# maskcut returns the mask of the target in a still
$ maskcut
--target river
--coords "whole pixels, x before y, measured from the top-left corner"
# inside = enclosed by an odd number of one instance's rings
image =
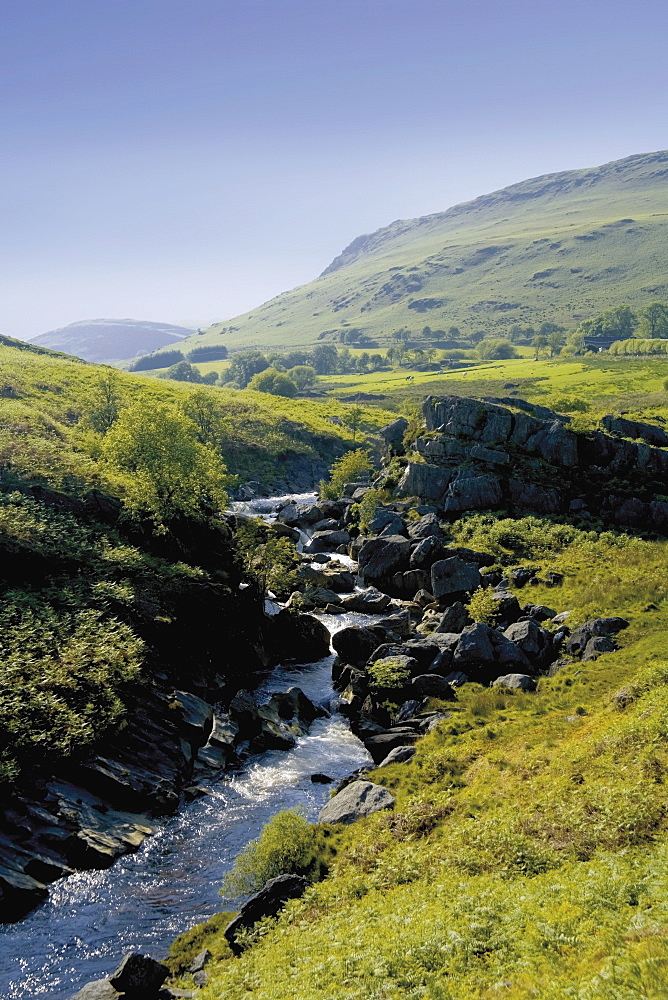
[[[280,809],[301,807],[312,820],[329,797],[330,787],[311,783],[310,774],[322,771],[337,781],[371,760],[362,743],[352,735],[344,718],[335,712],[330,718],[318,720],[290,751],[272,751],[248,760],[240,770],[211,781],[207,795],[183,807],[178,814],[167,818],[135,854],[122,857],[109,870],[82,872],[53,884],[48,901],[17,924],[0,926],[0,999],[11,1000],[46,997],[50,1000],[66,1000],[86,982],[107,976],[125,953],[134,949],[162,958],[174,937],[223,909],[235,909],[234,901],[221,900],[217,890],[241,850]],[[331,682],[332,655],[316,663],[276,668],[258,690],[261,697],[296,684],[316,703],[328,706],[336,701]],[[354,622],[369,621],[369,616],[350,614],[335,616],[320,615],[331,632]],[[271,520],[284,497],[243,505]],[[297,499],[313,500],[312,494]]]

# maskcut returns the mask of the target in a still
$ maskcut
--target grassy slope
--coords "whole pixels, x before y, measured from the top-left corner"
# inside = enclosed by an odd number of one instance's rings
[[[668,976],[668,820],[664,783],[668,770],[668,593],[665,582],[666,544],[556,530],[535,519],[492,526],[475,517],[454,527],[455,536],[465,543],[485,544],[508,563],[525,558],[567,574],[562,590],[533,588],[527,599],[577,610],[577,620],[599,613],[623,613],[632,621],[620,651],[541,680],[537,695],[491,693],[473,684],[461,690],[450,719],[420,743],[413,762],[377,770],[370,777],[392,789],[396,810],[364,821],[335,834],[337,853],[330,876],[293,905],[241,959],[217,962],[201,1000],[240,1000],[251,992],[255,1000],[310,1000],[324,995],[332,1000],[491,1000],[499,995],[515,1000],[663,1000]],[[219,930],[206,943],[221,959],[226,953]],[[611,697],[625,687],[625,703]],[[193,952],[203,945],[200,937],[191,940]]]
[[[416,332],[426,325],[439,330],[456,324],[465,332],[480,329],[501,331],[516,322],[536,325],[546,319],[572,328],[579,320],[625,300],[638,307],[652,299],[668,297],[668,214],[665,210],[667,152],[632,157],[601,167],[535,178],[436,215],[396,223],[354,242],[337,260],[341,266],[230,321],[214,325],[206,334],[185,340],[184,346],[224,343],[229,349],[316,344],[325,332],[353,328],[382,338],[403,325]],[[445,299],[443,306],[423,312],[408,308],[412,300],[427,298]]]
[[[83,450],[78,425],[104,369],[53,354],[0,344],[0,468],[4,470],[4,477],[13,476],[78,492],[91,486],[105,486],[105,471]],[[221,449],[230,471],[244,478],[269,482],[284,475],[286,456],[329,460],[352,446],[352,437],[346,428],[330,422],[332,417],[344,417],[347,407],[334,399],[321,402],[287,399],[249,391],[240,392],[205,387],[224,415],[224,432]],[[159,402],[181,403],[199,386],[118,372],[118,379],[128,400],[141,393]],[[365,425],[372,429],[384,425],[393,415],[375,407],[365,412]]]

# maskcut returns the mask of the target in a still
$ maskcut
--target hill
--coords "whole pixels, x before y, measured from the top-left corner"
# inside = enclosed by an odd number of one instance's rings
[[[223,343],[230,349],[308,345],[341,340],[342,334],[361,334],[383,345],[394,330],[405,329],[416,336],[428,325],[438,341],[455,325],[466,335],[479,330],[503,334],[514,324],[534,326],[548,320],[568,328],[612,305],[624,302],[639,306],[668,294],[668,214],[665,210],[668,187],[668,150],[628,157],[594,168],[551,174],[527,180],[440,213],[411,220],[397,221],[374,233],[356,238],[314,281],[283,294],[233,320],[215,324],[197,340],[197,345]]]
[[[193,334],[191,329],[171,324],[129,319],[95,319],[75,322],[67,326],[38,335],[31,342],[41,346],[74,355],[93,362],[107,362],[125,360],[174,344]]]

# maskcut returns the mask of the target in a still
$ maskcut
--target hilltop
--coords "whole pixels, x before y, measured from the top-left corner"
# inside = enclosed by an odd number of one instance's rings
[[[34,337],[31,342],[54,350],[66,352],[92,362],[107,362],[125,360],[174,344],[194,334],[192,329],[165,323],[128,319],[96,319],[79,321]]]
[[[428,325],[436,340],[445,338],[453,325],[466,335],[479,330],[503,334],[514,324],[537,326],[547,320],[571,329],[581,320],[622,301],[638,306],[668,293],[668,214],[665,210],[668,185],[668,150],[627,157],[598,167],[551,174],[527,180],[433,215],[396,222],[374,233],[357,237],[313,282],[284,293],[238,318],[215,324],[195,340],[198,346],[223,343],[230,349],[293,346],[340,341],[345,334],[362,335],[382,345],[388,342],[391,332],[402,328],[417,336]]]

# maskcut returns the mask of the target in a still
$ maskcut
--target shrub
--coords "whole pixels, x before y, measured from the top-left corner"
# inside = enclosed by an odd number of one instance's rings
[[[300,812],[293,810],[283,810],[273,817],[264,828],[259,838],[250,841],[237,858],[231,872],[226,877],[220,892],[222,896],[234,898],[252,893],[262,888],[268,880],[282,874],[308,875],[316,860],[317,833],[315,829]]]
[[[366,477],[372,470],[372,465],[367,452],[363,449],[358,449],[347,452],[333,463],[330,472],[330,479],[328,483],[321,481],[319,491],[321,499],[338,499],[342,494],[344,485],[349,482],[354,481],[361,476]]]
[[[374,687],[391,689],[404,687],[405,682],[410,678],[410,670],[398,658],[392,657],[387,657],[376,660],[368,666],[367,671],[372,681]]]
[[[370,524],[375,514],[382,495],[382,490],[371,488],[365,494],[362,500],[352,506],[351,511],[352,515],[356,518],[361,531],[365,534],[370,530]]]
[[[466,607],[470,616],[474,622],[486,624],[493,624],[497,618],[499,606],[492,593],[489,588],[478,587],[471,597],[469,602]]]
[[[298,390],[296,385],[284,372],[279,372],[276,368],[270,367],[261,372],[255,374],[250,380],[247,386],[249,389],[280,396],[291,397],[295,396]]]
[[[486,338],[479,343],[476,349],[477,355],[483,360],[503,360],[517,358],[518,355],[515,349],[508,340],[497,338]]]
[[[555,411],[563,413],[578,412],[589,412],[590,406],[585,400],[581,399],[566,397],[560,397],[552,402],[551,406]]]

